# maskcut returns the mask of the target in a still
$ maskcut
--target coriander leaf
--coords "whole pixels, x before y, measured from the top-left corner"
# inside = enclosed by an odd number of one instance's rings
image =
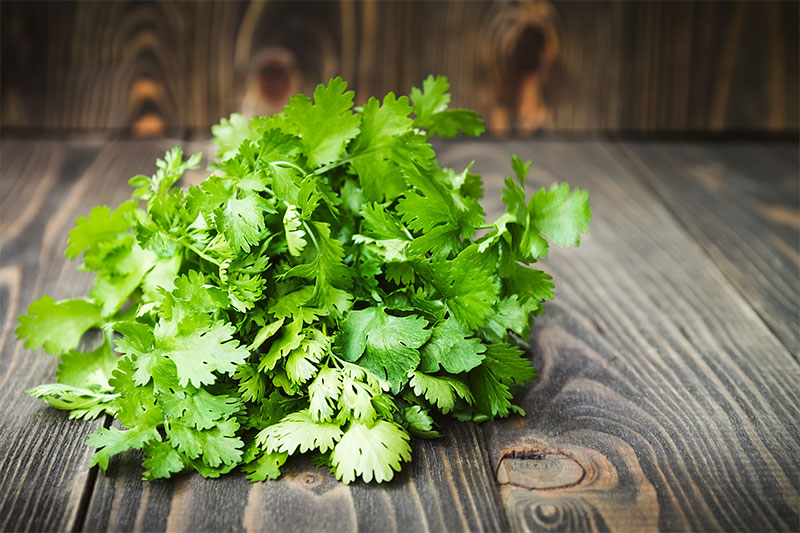
[[[121,430],[115,427],[107,428],[99,428],[96,433],[90,434],[85,444],[97,448],[90,461],[90,467],[97,465],[105,472],[107,470],[110,457],[129,449],[140,449],[148,443],[161,441],[161,437],[155,427],[151,426]]]
[[[115,414],[115,410],[112,404],[120,395],[103,390],[91,389],[64,384],[55,383],[39,385],[25,392],[36,398],[40,398],[48,404],[58,409],[70,411],[69,418],[93,419],[103,413]]]
[[[114,238],[120,233],[126,231],[130,228],[132,220],[132,213],[138,205],[133,201],[125,201],[112,213],[108,206],[97,206],[92,209],[89,215],[78,218],[75,226],[70,232],[65,256],[74,259],[82,252],[87,249],[95,248],[104,242]]]
[[[469,387],[473,394],[475,407],[480,412],[492,418],[496,416],[504,417],[508,415],[509,410],[512,406],[510,400],[513,397],[507,385],[500,382],[486,365],[482,365],[470,371],[469,378]]]
[[[117,359],[111,349],[110,344],[106,341],[94,351],[87,353],[71,350],[62,355],[58,368],[57,375],[58,382],[62,384],[85,388],[96,386],[104,389],[110,387],[108,382],[112,372],[116,365]]]
[[[411,449],[409,445],[409,435],[397,424],[380,419],[372,426],[358,422],[351,422],[347,430],[333,449],[331,460],[336,477],[345,483],[349,483],[359,476],[367,483],[374,480],[379,483],[391,480],[395,471],[400,471],[402,461],[411,461]]]
[[[225,203],[224,207],[216,211],[214,219],[216,226],[234,250],[239,251],[249,252],[252,246],[258,244],[264,229],[264,212],[269,210],[264,200],[257,193],[243,193],[241,198],[231,198]]]
[[[440,433],[435,428],[435,423],[427,411],[418,405],[412,405],[403,410],[403,418],[405,421],[406,427],[413,436],[424,438],[432,438],[439,437]]]
[[[281,421],[262,430],[256,437],[256,443],[268,453],[279,452],[292,454],[296,451],[302,453],[316,449],[322,452],[332,449],[334,445],[342,436],[342,432],[338,424],[326,422],[315,422],[309,410],[305,409],[286,415]]]
[[[214,137],[214,140],[218,147],[217,154],[220,159],[225,160],[235,156],[238,151],[239,145],[251,135],[250,122],[247,118],[234,112],[229,119],[222,118],[218,124],[211,127],[211,131]]]
[[[555,244],[559,246],[577,246],[580,242],[580,234],[588,232],[591,215],[587,192],[582,190],[575,190],[571,194],[569,184],[553,184],[549,190],[543,188],[533,195],[528,204],[527,208],[535,226],[542,234]]]
[[[237,366],[243,363],[250,353],[233,338],[234,327],[229,324],[217,322],[206,328],[200,328],[182,335],[170,336],[156,327],[156,347],[163,350],[164,354],[176,364],[180,386],[184,387],[190,384],[195,387],[212,384],[216,381],[214,372],[229,374],[233,373]]]
[[[408,116],[412,111],[407,97],[396,98],[393,93],[388,93],[380,107],[377,99],[371,97],[363,108],[361,115],[362,121],[360,134],[353,142],[351,163],[357,174],[364,194],[370,200],[394,199],[406,188],[394,161],[394,144],[401,141],[399,137],[411,131],[412,121]]]
[[[217,421],[211,429],[199,430],[176,419],[170,419],[166,427],[166,432],[171,445],[191,459],[201,458],[204,464],[213,468],[219,467],[223,464],[234,465],[241,460],[243,443],[236,433],[239,427],[238,423],[232,419]]]
[[[466,328],[472,330],[483,326],[488,318],[499,291],[499,284],[487,273],[493,270],[487,263],[487,258],[479,253],[476,246],[472,245],[463,251],[452,261],[435,264],[434,277],[434,284],[443,295],[448,309],[454,318]]]
[[[328,367],[324,367],[319,370],[317,376],[308,387],[310,404],[309,408],[312,418],[315,422],[322,422],[330,420],[334,414],[334,407],[341,394],[342,388],[342,372]]]
[[[461,131],[472,136],[480,135],[485,129],[483,122],[474,111],[461,109],[447,110],[451,98],[447,91],[450,87],[446,77],[442,76],[437,77],[429,76],[424,80],[422,92],[417,87],[411,89],[411,96],[415,117],[414,126],[429,130],[429,134],[434,134],[444,137],[454,137]]]
[[[39,300],[34,302],[28,307],[27,314],[19,317],[19,324],[15,330],[18,337],[27,339],[24,345],[29,349],[36,349],[43,347],[49,354],[58,355],[77,347],[86,331],[103,323],[101,316],[101,308],[93,303],[80,299],[72,299],[57,301],[46,295]]]
[[[442,413],[446,414],[453,410],[458,396],[469,404],[473,404],[473,398],[470,390],[465,383],[456,378],[448,376],[436,376],[425,374],[421,372],[412,372],[410,375],[411,378],[409,383],[416,395],[424,398],[429,402],[439,408]]]
[[[296,257],[300,255],[307,243],[304,238],[305,232],[301,227],[301,221],[298,214],[297,207],[293,205],[289,205],[284,215],[283,222],[287,244],[290,254]]]
[[[451,98],[450,94],[447,92],[450,87],[446,77],[429,75],[423,82],[423,90],[412,87],[410,95],[413,106],[414,114],[418,117],[430,117],[434,114],[445,110],[450,102]]]
[[[113,260],[109,259],[106,262],[106,268],[97,277],[94,285],[89,294],[95,302],[102,307],[102,316],[109,316],[115,314],[122,306],[131,294],[140,284],[145,276],[156,264],[157,258],[153,252],[142,248],[134,243],[130,248],[117,254]]]
[[[196,390],[180,390],[170,393],[159,395],[158,400],[162,409],[167,416],[179,419],[186,424],[200,430],[209,429],[215,426],[219,420],[226,419],[235,414],[241,409],[241,403],[236,397],[227,395],[214,395],[203,389]]]
[[[391,383],[393,390],[398,391],[406,379],[406,374],[420,363],[419,348],[427,341],[431,334],[430,330],[425,329],[427,324],[425,320],[416,316],[397,317],[386,314],[384,309],[372,307],[358,311],[350,311],[341,324],[341,347],[344,357],[348,361],[355,362]]]
[[[281,476],[280,468],[286,461],[289,454],[273,452],[274,453],[262,453],[253,461],[242,467],[242,470],[248,474],[247,478],[253,481],[265,481],[267,478],[272,479],[276,479]]]
[[[516,384],[520,385],[535,378],[536,374],[531,362],[526,358],[524,352],[518,348],[505,344],[493,344],[488,346],[484,366],[489,369],[500,382],[508,385],[512,384]]]
[[[441,367],[451,374],[458,374],[469,370],[479,365],[484,358],[485,347],[478,338],[467,338],[470,334],[461,327],[455,319],[451,318],[433,328],[431,338],[421,349],[421,361],[419,369],[424,372],[436,372]]]
[[[157,479],[169,478],[174,473],[182,471],[186,466],[187,462],[182,454],[165,442],[154,442],[144,445],[143,450],[148,457],[143,461],[143,466],[147,469],[143,474],[143,479],[149,481]]]
[[[361,375],[351,372],[344,372],[343,377],[341,395],[339,401],[339,408],[341,413],[346,416],[365,422],[370,422],[374,420],[377,415],[372,402],[376,395],[381,393],[379,388],[377,389],[364,382]]]
[[[326,86],[321,84],[316,87],[314,94],[314,101],[302,95],[292,96],[285,111],[287,117],[299,134],[308,159],[309,165],[313,168],[332,162],[340,156],[349,140],[355,137],[359,132],[360,116],[351,112],[354,93],[351,91],[345,92],[348,84],[340,78],[333,78]]]

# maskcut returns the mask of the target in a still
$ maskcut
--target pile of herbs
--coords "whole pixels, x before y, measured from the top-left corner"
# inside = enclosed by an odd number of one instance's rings
[[[165,478],[191,469],[213,478],[240,465],[253,481],[277,477],[288,456],[312,452],[317,465],[327,465],[340,481],[387,481],[411,458],[410,437],[437,437],[436,412],[463,420],[485,421],[523,411],[511,403],[513,392],[536,375],[518,345],[528,339],[534,316],[554,294],[550,276],[525,266],[547,255],[549,245],[577,245],[591,218],[586,193],[560,183],[526,197],[524,183],[529,164],[511,157],[515,179],[507,177],[502,197],[508,211],[488,224],[480,204],[482,181],[469,167],[460,171],[440,167],[428,139],[432,136],[478,135],[485,129],[476,112],[448,108],[447,79],[430,77],[408,97],[371,98],[361,109],[353,107],[353,93],[340,78],[317,87],[312,98],[295,95],[281,113],[247,120],[236,114],[212,128],[219,153],[209,178],[187,190],[174,186],[186,170],[198,167],[200,154],[185,159],[177,147],[158,160],[155,175],[132,177],[133,197],[114,209],[100,205],[78,220],[69,235],[66,257],[83,259],[82,267],[97,274],[87,297],[57,301],[45,295],[20,316],[17,332],[27,347],[60,356],[56,383],[38,386],[28,392],[76,418],[90,419],[107,412],[119,423],[92,434],[86,443],[96,449],[90,464],[106,469],[112,456],[133,448],[144,451],[144,479]],[[88,354],[78,350],[88,330],[102,330],[102,343]]]

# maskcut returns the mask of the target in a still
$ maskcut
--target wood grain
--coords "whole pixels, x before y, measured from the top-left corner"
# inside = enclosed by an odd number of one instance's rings
[[[739,143],[690,144],[626,143],[624,149],[631,159],[636,173],[645,178],[690,233],[795,357],[800,357],[800,308],[797,303],[800,290],[800,168],[798,163],[775,156],[775,152],[792,148],[797,152],[797,143],[786,143],[770,149]]]
[[[0,127],[45,130],[125,132],[135,136],[182,135],[188,130],[203,131],[231,112],[269,113],[281,108],[295,91],[311,93],[316,84],[340,74],[356,89],[358,102],[393,91],[404,95],[430,73],[447,75],[454,86],[454,105],[478,110],[494,134],[528,134],[539,129],[576,132],[619,131],[797,131],[800,126],[800,91],[799,4],[793,1],[645,2],[555,2],[341,1],[333,2],[242,1],[158,2],[1,2],[2,75],[0,79]]]
[[[77,422],[23,394],[24,389],[54,379],[55,360],[40,351],[32,354],[15,341],[16,316],[44,292],[59,298],[84,294],[91,280],[62,258],[67,234],[75,218],[99,203],[117,204],[128,196],[127,177],[152,171],[154,159],[175,141],[53,142],[4,140],[0,148],[0,347],[0,448],[7,460],[0,471],[0,530],[76,530],[194,531],[337,530],[422,531],[465,530],[797,530],[800,525],[800,396],[797,389],[800,367],[769,318],[791,330],[788,316],[759,307],[707,247],[713,236],[699,231],[698,209],[716,213],[715,225],[738,223],[721,212],[730,211],[745,222],[764,205],[794,205],[796,154],[788,144],[648,145],[620,148],[613,142],[443,142],[441,162],[458,168],[473,159],[486,181],[485,207],[491,219],[498,211],[502,176],[509,171],[508,154],[515,152],[534,161],[529,187],[561,180],[589,189],[594,215],[591,233],[578,250],[554,250],[542,266],[555,277],[556,299],[538,321],[532,338],[533,358],[541,377],[518,399],[529,415],[480,426],[469,424],[445,425],[443,440],[414,442],[414,460],[391,485],[342,485],[304,459],[290,462],[282,479],[253,485],[239,473],[209,481],[195,475],[151,483],[141,482],[140,456],[131,452],[113,460],[107,477],[85,469],[91,452],[82,443],[98,423]],[[709,195],[696,168],[713,166],[723,188]],[[782,261],[768,268],[754,261],[748,268],[788,277],[796,266]],[[681,210],[674,208],[674,190],[689,198]],[[207,143],[183,143],[187,151],[208,151]],[[675,177],[674,186],[660,186],[661,173]],[[716,244],[722,258],[734,250],[721,242]],[[781,210],[769,220],[794,219]]]
[[[442,159],[458,167],[476,158],[474,170],[488,176],[485,206],[490,215],[500,211],[500,176],[508,171],[507,155],[513,151],[534,161],[528,185],[537,187],[560,179],[588,189],[594,215],[590,235],[577,250],[554,250],[542,266],[555,277],[556,298],[537,323],[532,338],[534,363],[542,375],[518,400],[529,415],[483,426],[494,468],[514,453],[564,456],[577,462],[585,472],[579,483],[533,490],[509,483],[500,488],[513,530],[796,530],[800,524],[800,458],[799,365],[681,224],[631,169],[618,149],[602,143],[511,142],[492,145],[465,143],[451,145]]]
[[[92,146],[68,151],[63,143],[3,141],[0,151],[1,171],[0,196],[0,311],[2,318],[0,337],[0,445],[3,461],[0,471],[0,529],[6,531],[29,530],[64,530],[70,528],[78,513],[79,504],[90,478],[86,465],[89,455],[82,443],[98,423],[76,424],[68,422],[65,413],[46,408],[41,402],[23,394],[26,389],[54,379],[56,363],[41,350],[32,353],[22,348],[14,333],[18,315],[42,290],[61,297],[70,295],[69,291],[87,288],[86,278],[65,267],[62,250],[66,240],[65,222],[69,223],[85,199],[83,192],[85,185],[79,178],[88,167],[92,169],[98,150]],[[59,486],[61,490],[47,490],[51,486]]]

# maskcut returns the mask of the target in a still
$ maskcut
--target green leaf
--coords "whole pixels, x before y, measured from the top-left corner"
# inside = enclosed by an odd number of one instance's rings
[[[439,290],[443,295],[448,309],[454,318],[467,329],[472,330],[482,327],[488,319],[498,295],[499,289],[499,284],[489,273],[492,269],[486,258],[479,253],[477,247],[473,245],[461,252],[454,260],[436,265],[437,269],[434,273],[434,282]]]
[[[505,344],[494,344],[488,346],[484,364],[500,382],[508,385],[513,384],[521,385],[535,378],[536,374],[531,362],[525,357],[525,353],[518,348]]]
[[[553,184],[549,190],[543,188],[533,195],[528,204],[528,211],[536,228],[553,243],[559,246],[577,246],[580,242],[580,234],[588,232],[591,215],[587,192],[582,190],[575,190],[571,194],[569,184],[563,183],[561,184]]]
[[[475,407],[480,412],[488,416],[493,417],[497,416],[504,417],[508,416],[509,409],[512,407],[510,400],[512,395],[507,385],[501,383],[487,366],[481,365],[469,373],[469,387],[473,394]]]
[[[427,411],[418,405],[412,405],[403,410],[403,417],[406,423],[408,431],[414,436],[427,439],[439,437],[440,433],[435,428],[435,423]]]
[[[242,467],[242,470],[248,474],[247,478],[253,481],[265,481],[267,478],[272,479],[276,479],[281,476],[280,468],[286,461],[288,457],[288,453],[262,453],[253,461]]]
[[[148,272],[155,266],[157,259],[155,254],[134,244],[131,248],[116,255],[114,261],[106,260],[106,268],[97,276],[94,286],[89,293],[92,298],[102,309],[103,316],[110,316],[115,314],[128,299],[131,294],[140,284]]]
[[[433,329],[430,340],[421,348],[421,361],[419,369],[424,372],[436,372],[441,367],[451,374],[458,374],[469,370],[479,365],[484,358],[485,347],[478,338],[469,338],[469,333],[462,328],[454,318],[449,318],[443,323],[438,325]]]
[[[335,443],[340,440],[343,434],[338,424],[327,422],[315,422],[310,412],[306,409],[286,415],[281,421],[262,430],[256,437],[256,444],[269,453],[277,452],[293,455],[296,450],[303,454],[310,450],[317,450],[324,452],[333,448]]]
[[[285,213],[283,221],[288,248],[291,255],[295,256],[299,256],[308,242],[304,239],[305,231],[301,227],[301,221],[298,214],[297,207],[293,205],[289,205]]]
[[[470,390],[465,383],[456,378],[449,376],[436,376],[425,374],[421,372],[412,372],[409,384],[417,396],[423,397],[429,402],[437,407],[442,413],[446,414],[454,409],[458,396],[469,404],[473,404],[473,398]]]
[[[143,479],[149,481],[157,479],[168,478],[174,473],[182,471],[186,467],[187,462],[183,455],[166,442],[153,442],[144,446],[143,450],[147,457],[143,462],[143,466],[147,469],[143,474]]]
[[[223,208],[217,210],[214,218],[216,226],[234,250],[239,251],[249,252],[252,246],[258,244],[265,227],[264,213],[267,209],[264,199],[257,194],[251,192],[244,195],[240,198],[229,198]]]
[[[336,445],[331,455],[331,460],[336,478],[349,485],[358,475],[367,483],[374,480],[379,483],[392,480],[395,471],[400,471],[402,461],[411,461],[411,449],[409,443],[409,435],[397,424],[380,419],[371,426],[358,422],[351,422],[347,430]]]
[[[201,458],[204,464],[210,467],[215,468],[224,464],[231,465],[237,464],[241,460],[243,443],[236,433],[239,427],[238,423],[232,419],[219,421],[210,429],[200,430],[175,419],[171,419],[165,428],[171,445],[191,459]]]
[[[57,301],[46,295],[39,300],[34,302],[28,307],[27,314],[19,317],[19,324],[15,330],[18,338],[27,338],[24,345],[29,349],[36,349],[43,347],[49,354],[58,355],[77,347],[86,331],[103,323],[101,308],[93,303],[80,299],[72,299]]]
[[[58,368],[57,377],[59,383],[84,388],[95,386],[108,389],[110,376],[117,363],[117,359],[113,353],[108,342],[104,342],[95,351],[84,353],[72,350],[62,355]]]
[[[327,367],[322,367],[308,389],[310,404],[309,409],[312,419],[316,422],[321,422],[328,421],[334,416],[334,407],[341,394],[342,388],[342,375],[340,371]]]
[[[243,364],[250,353],[233,338],[234,329],[233,325],[217,322],[206,328],[200,328],[179,336],[169,336],[156,327],[156,347],[163,351],[164,355],[176,364],[180,386],[185,387],[189,384],[195,387],[212,384],[216,381],[215,373],[232,374],[238,365]]]
[[[302,95],[292,96],[285,111],[287,117],[299,134],[310,166],[315,168],[336,160],[343,152],[348,141],[356,136],[359,132],[360,117],[351,113],[354,93],[346,90],[348,84],[340,78],[333,78],[326,86],[321,84],[316,87],[314,94],[314,101]]]
[[[163,394],[158,397],[159,404],[166,415],[178,419],[188,425],[200,430],[209,429],[215,426],[219,420],[226,419],[240,411],[241,403],[236,397],[227,395],[214,395],[203,389],[196,390],[179,390],[172,393]]]
[[[398,391],[406,379],[406,374],[418,366],[420,359],[419,349],[430,337],[432,331],[424,329],[427,325],[425,320],[416,316],[397,317],[387,314],[382,308],[373,307],[357,311],[350,311],[341,324],[341,346],[344,357],[347,361],[355,362],[391,383],[393,390]]]
[[[472,136],[477,136],[485,131],[485,126],[479,115],[473,111],[462,109],[447,109],[451,98],[447,91],[450,87],[446,77],[442,76],[437,77],[430,76],[424,81],[422,91],[416,88],[411,89],[411,98],[415,115],[414,126],[428,130],[430,134],[434,134],[444,137],[455,137],[460,131]]]
[[[145,427],[120,430],[116,427],[106,428],[99,428],[96,433],[90,434],[85,444],[97,448],[90,461],[90,467],[97,465],[105,472],[107,470],[110,457],[129,449],[140,449],[148,443],[161,441],[161,437],[155,427],[147,426]]]
[[[132,201],[124,202],[112,213],[108,206],[97,206],[93,208],[88,216],[79,217],[74,228],[70,231],[65,256],[74,259],[84,250],[96,248],[103,243],[117,237],[119,233],[127,231],[131,225],[133,212],[137,206],[136,202]]]
[[[58,409],[70,411],[70,418],[94,419],[102,413],[115,414],[113,403],[120,396],[105,390],[91,389],[64,384],[56,383],[40,385],[26,391],[29,395],[41,399],[50,405]]]

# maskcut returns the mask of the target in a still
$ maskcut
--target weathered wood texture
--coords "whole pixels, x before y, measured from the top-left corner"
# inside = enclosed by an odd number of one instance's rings
[[[55,360],[40,352],[32,354],[14,340],[15,317],[44,292],[61,298],[83,293],[91,282],[61,256],[72,221],[96,203],[118,203],[128,195],[127,177],[152,171],[154,158],[174,143],[167,140],[155,142],[78,143],[4,141],[0,153],[0,314],[3,318],[0,363],[0,448],[6,459],[0,471],[0,530],[183,530],[399,530],[798,530],[800,507],[800,369],[778,327],[767,327],[773,309],[756,300],[725,266],[726,248],[717,256],[709,251],[710,235],[692,229],[699,224],[692,202],[717,214],[725,224],[736,224],[719,213],[723,209],[752,214],[786,188],[785,165],[797,165],[797,155],[785,145],[639,145],[621,148],[615,143],[513,142],[459,142],[442,145],[442,162],[457,167],[473,159],[486,181],[486,206],[490,218],[498,212],[502,174],[508,173],[508,154],[513,151],[534,160],[529,186],[563,180],[588,189],[595,215],[590,235],[578,250],[554,251],[542,266],[556,278],[556,299],[539,320],[532,336],[533,356],[541,376],[519,399],[529,416],[484,425],[458,424],[446,426],[443,440],[414,442],[414,460],[392,484],[342,486],[304,460],[290,463],[282,480],[253,485],[238,473],[213,481],[190,475],[153,483],[141,482],[140,457],[131,452],[113,460],[107,477],[85,469],[91,452],[82,443],[98,423],[77,422],[23,394],[23,390],[54,378]],[[733,169],[719,178],[727,185],[717,194],[697,198],[690,177],[696,160]],[[783,261],[767,267],[753,260],[754,274],[787,276],[794,265]],[[691,196],[684,210],[675,209],[670,198]],[[749,191],[756,202],[741,202],[737,190]],[[662,181],[661,167],[682,178]],[[660,162],[657,157],[674,152],[676,163]],[[775,310],[775,324],[792,318]],[[765,167],[773,179],[758,178]]]
[[[699,145],[685,144],[626,143],[623,147],[635,166],[633,172],[646,178],[662,199],[668,210],[674,213],[732,283],[756,310],[769,327],[795,357],[800,357],[800,249],[800,166],[796,159],[792,161],[775,155],[791,147],[796,155],[797,143],[780,144],[772,149],[740,143]]]
[[[457,144],[442,157],[457,166],[476,158],[475,171],[488,173],[486,211],[496,215],[500,209],[500,175],[509,171],[506,154],[513,151],[535,161],[528,185],[537,187],[560,179],[588,189],[594,215],[591,233],[578,250],[553,251],[543,266],[554,275],[556,297],[536,326],[532,337],[534,361],[541,375],[520,400],[529,415],[483,426],[493,466],[499,469],[502,495],[513,530],[775,530],[798,531],[800,507],[800,367],[753,310],[676,218],[686,216],[683,211],[670,212],[661,199],[637,179],[619,148],[597,143],[547,143]],[[550,454],[563,456],[558,464],[534,465]],[[782,268],[796,273],[796,265],[775,264],[766,273]],[[548,483],[542,485],[541,469],[553,470]],[[710,210],[716,210],[714,196],[704,199]],[[719,207],[739,208],[723,197]],[[772,188],[773,184],[754,182],[754,187]],[[571,473],[578,466],[584,470],[582,478]],[[798,294],[786,295],[798,306]],[[676,180],[677,192],[685,187]]]
[[[119,130],[141,136],[204,130],[232,112],[265,113],[277,110],[297,91],[310,93],[317,83],[340,74],[356,89],[358,102],[391,91],[404,94],[430,73],[448,75],[454,86],[454,105],[478,109],[494,133],[529,133],[540,128],[561,131],[796,131],[800,125],[798,25],[800,20],[797,2],[442,2],[358,2],[343,0],[336,2],[0,2],[0,32],[3,65],[0,80],[0,127],[42,130]]]

